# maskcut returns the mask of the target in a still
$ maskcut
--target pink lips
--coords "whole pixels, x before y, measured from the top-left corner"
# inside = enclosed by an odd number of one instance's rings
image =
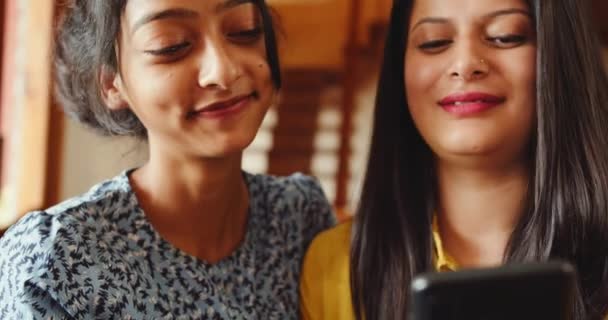
[[[247,107],[254,96],[254,94],[250,94],[248,95],[243,95],[232,98],[224,101],[213,103],[199,110],[193,111],[188,114],[188,118],[200,117],[218,119],[226,117],[237,113],[241,111]]]
[[[506,100],[505,98],[489,94],[478,92],[468,92],[470,93],[455,94],[448,96],[439,101],[438,104],[446,111],[457,116],[472,116],[497,106]]]

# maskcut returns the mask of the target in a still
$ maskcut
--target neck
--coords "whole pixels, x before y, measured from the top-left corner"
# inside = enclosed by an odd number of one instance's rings
[[[169,242],[186,252],[209,262],[215,262],[229,255],[238,247],[244,238],[246,230],[248,200],[248,190],[242,175],[240,154],[219,159],[197,158],[188,159],[172,157],[170,152],[157,152],[151,147],[150,161],[132,174],[131,181],[141,206],[148,218],[160,234]]]
[[[455,166],[439,161],[437,165],[438,181],[438,219],[440,231],[446,251],[463,267],[477,267],[498,265],[502,263],[506,247],[513,231],[522,213],[529,177],[528,170],[523,163],[514,166],[495,169],[487,168],[483,170]]]

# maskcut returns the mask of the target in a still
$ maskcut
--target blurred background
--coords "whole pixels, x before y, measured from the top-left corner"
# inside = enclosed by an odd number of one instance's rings
[[[366,159],[371,132],[375,88],[391,0],[267,0],[279,16],[278,24],[282,30],[279,38],[284,79],[280,102],[271,108],[257,137],[244,154],[244,168],[251,172],[284,175],[299,171],[316,176],[342,219],[348,218],[354,210]],[[0,109],[0,233],[28,211],[45,208],[86,191],[94,184],[144,162],[146,158],[146,145],[127,138],[100,138],[65,117],[51,95],[52,88],[50,50],[57,17],[62,10],[59,0],[4,0],[0,5]],[[608,70],[608,0],[587,0],[592,2],[594,24],[604,44],[603,52]]]

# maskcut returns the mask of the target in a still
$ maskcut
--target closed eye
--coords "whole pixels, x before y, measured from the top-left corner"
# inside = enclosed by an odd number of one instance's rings
[[[252,43],[258,40],[263,33],[263,31],[261,27],[257,27],[252,29],[235,32],[231,32],[227,34],[228,37],[233,40],[240,43]]]
[[[425,42],[419,45],[418,48],[425,51],[438,51],[444,47],[452,43],[454,41],[450,40],[444,39],[440,39],[438,40],[434,40]]]
[[[527,40],[526,36],[520,35],[504,35],[506,36],[492,37],[487,37],[486,40],[491,43],[499,47],[505,47],[507,48],[514,47],[523,43]]]
[[[146,53],[158,56],[171,56],[176,55],[180,53],[192,45],[188,42],[184,42],[179,44],[170,46],[155,50],[148,50],[144,52]]]

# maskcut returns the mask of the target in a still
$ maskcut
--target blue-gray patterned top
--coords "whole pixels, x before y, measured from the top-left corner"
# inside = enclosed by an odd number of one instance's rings
[[[87,193],[46,210],[30,213],[10,229],[0,241],[0,319],[297,319],[299,314],[298,299],[298,284],[302,259],[311,240],[317,233],[334,225],[335,218],[323,192],[315,179],[299,174],[282,178],[260,175],[244,174],[250,196],[248,223],[245,239],[239,248],[228,257],[215,264],[208,264],[176,248],[161,237],[147,219],[129,183],[128,174],[127,170],[120,175],[97,185]]]

